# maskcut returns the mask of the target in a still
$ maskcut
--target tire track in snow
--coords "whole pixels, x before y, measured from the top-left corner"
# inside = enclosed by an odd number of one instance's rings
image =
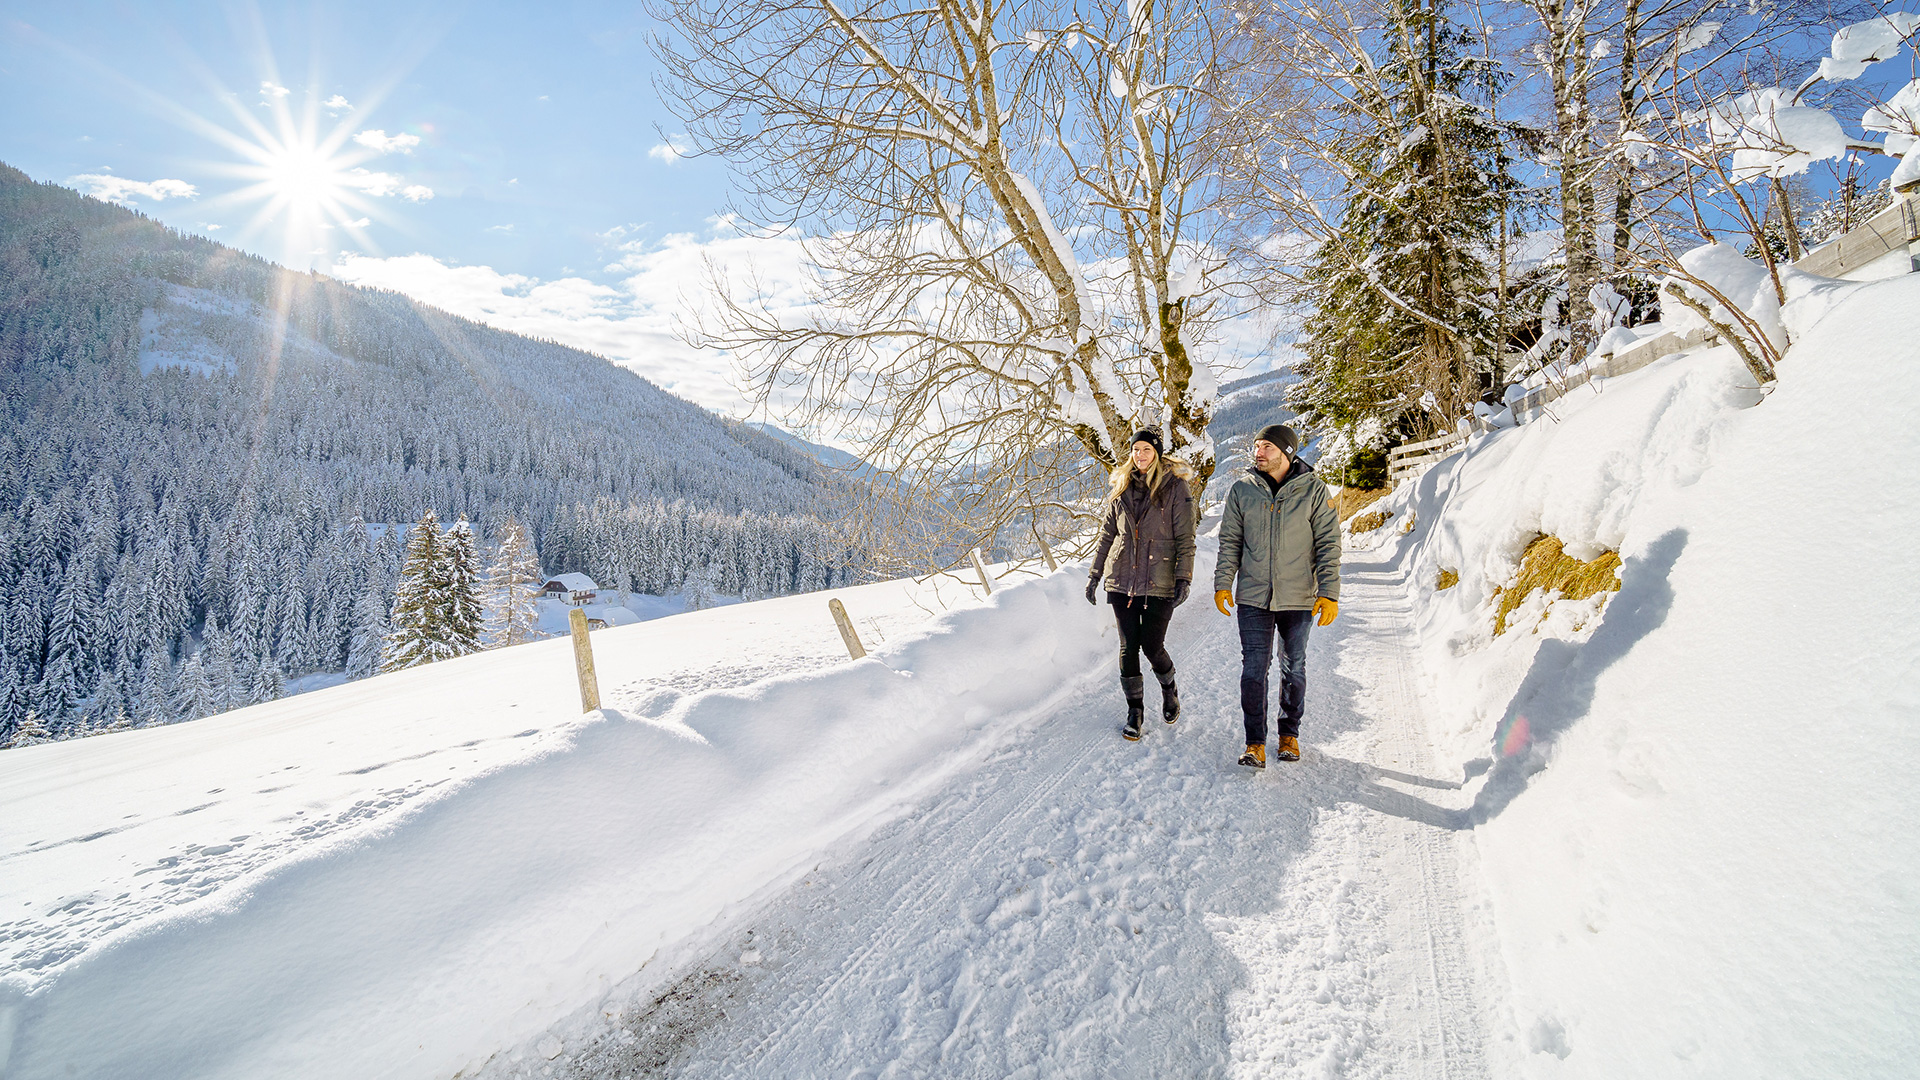
[[[1379,875],[1379,886],[1390,895],[1405,894],[1406,901],[1389,910],[1390,939],[1420,945],[1388,968],[1386,1010],[1399,1010],[1406,1020],[1391,1026],[1405,1030],[1404,1075],[1445,1078],[1485,1076],[1487,1020],[1478,989],[1486,980],[1476,969],[1462,906],[1461,845],[1470,842],[1465,831],[1434,827],[1433,822],[1449,823],[1445,811],[1463,809],[1467,801],[1455,786],[1453,796],[1427,822],[1392,814],[1375,814],[1368,822],[1368,833],[1393,845],[1401,875]],[[1373,712],[1401,722],[1379,724],[1370,759],[1403,765],[1404,769],[1379,770],[1374,783],[1382,789],[1419,793],[1431,800],[1435,791],[1413,780],[1434,775],[1435,765],[1425,724],[1426,708],[1411,637],[1412,612],[1403,572],[1378,562],[1359,561],[1351,575],[1364,601],[1358,613],[1367,635],[1353,644],[1355,664],[1367,672]]]
[[[782,1028],[768,1033],[746,1054],[750,1060],[762,1058],[770,1045],[787,1031],[800,1029],[845,982],[869,968],[876,958],[892,954],[888,950],[913,937],[924,922],[924,917],[911,924],[894,924],[886,935],[875,939],[855,954],[832,978],[810,995],[801,1010]],[[942,898],[952,892],[950,873],[952,865],[968,865],[978,858],[993,832],[984,829],[963,859],[920,860],[909,884],[894,895],[910,900],[905,906],[923,913],[936,909],[928,902],[943,877],[949,877]],[[1008,792],[997,798],[974,803],[954,824],[955,830],[967,827],[996,809],[995,817],[1018,817],[1056,787],[1068,774],[1063,769],[1029,790]],[[1085,742],[1068,767],[1084,759],[1095,746],[1091,740]],[[893,856],[897,859],[906,854],[896,847]],[[1017,805],[1001,808],[1009,800]]]

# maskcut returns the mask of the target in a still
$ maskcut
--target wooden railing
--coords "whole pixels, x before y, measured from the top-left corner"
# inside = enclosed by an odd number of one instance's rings
[[[1805,254],[1794,266],[1798,270],[1824,277],[1837,278],[1862,268],[1894,252],[1914,252],[1913,244],[1920,243],[1920,207],[1913,196],[1896,197],[1893,204],[1841,236]]]
[[[1606,355],[1586,365],[1584,369],[1562,379],[1535,388],[1511,404],[1515,423],[1524,423],[1539,416],[1547,405],[1597,378],[1612,378],[1639,370],[1659,359],[1709,343],[1715,336],[1711,330],[1703,328],[1684,335],[1670,332],[1639,342],[1616,354]]]
[[[1598,378],[1612,378],[1644,368],[1656,360],[1708,343],[1713,337],[1712,331],[1702,329],[1685,334],[1665,333],[1639,342],[1615,354],[1605,354],[1571,376],[1535,388],[1511,404],[1515,423],[1524,423],[1539,416],[1550,403]],[[1415,478],[1436,463],[1463,448],[1470,434],[1492,430],[1475,418],[1469,431],[1452,433],[1420,442],[1403,444],[1389,452],[1388,477],[1390,486],[1397,486],[1405,479]]]
[[[1425,441],[1403,444],[1389,451],[1388,471],[1389,487],[1396,487],[1405,479],[1416,477],[1431,465],[1464,447],[1467,437],[1466,432],[1455,432]]]

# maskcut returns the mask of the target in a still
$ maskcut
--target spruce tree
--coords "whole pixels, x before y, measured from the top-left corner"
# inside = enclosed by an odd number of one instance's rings
[[[22,719],[16,726],[7,744],[7,749],[12,749],[54,741],[53,735],[41,721],[36,710],[28,709]]]
[[[376,580],[369,582],[357,598],[353,611],[353,628],[347,656],[345,671],[349,679],[365,678],[381,670],[383,647],[390,630],[389,618],[390,600],[385,586]]]
[[[172,714],[182,720],[194,720],[221,712],[227,708],[225,689],[216,687],[203,662],[203,653],[196,653],[181,666],[178,676]]]
[[[480,650],[485,627],[484,609],[480,593],[482,573],[477,547],[470,524],[463,514],[445,536],[442,551],[444,592],[446,643],[451,656],[466,655]]]
[[[141,667],[139,686],[134,704],[134,718],[141,726],[171,723],[176,717],[174,699],[175,690],[171,660],[165,645],[150,645]]]
[[[284,694],[285,677],[277,662],[272,657],[262,657],[254,665],[250,673],[246,693],[247,704],[257,704],[278,699]]]
[[[240,658],[236,656],[231,633],[223,628],[216,617],[209,614],[203,633],[204,644],[198,655],[202,673],[212,696],[213,707],[200,716],[237,708],[245,704],[243,690],[238,675]]]
[[[492,647],[517,645],[538,638],[536,598],[541,584],[538,561],[519,521],[511,516],[502,528],[500,544],[486,581],[488,593],[494,605],[491,642]]]
[[[1496,302],[1488,263],[1512,184],[1499,130],[1475,101],[1497,91],[1497,67],[1488,59],[1467,54],[1474,40],[1445,17],[1442,0],[1394,0],[1384,27],[1378,81],[1356,80],[1350,122],[1335,147],[1347,178],[1339,229],[1316,250],[1305,275],[1306,296],[1315,306],[1304,327],[1300,382],[1288,399],[1308,425],[1338,429],[1352,452],[1360,452],[1445,430],[1470,412],[1498,346],[1491,311]],[[1337,482],[1351,461],[1328,462]]]
[[[91,573],[83,566],[83,560],[75,558],[66,572],[61,590],[55,600],[47,636],[47,656],[37,702],[40,713],[56,723],[65,717],[80,700],[90,695],[97,681],[97,674],[88,655],[89,645],[96,644],[93,628],[98,619],[90,586]]]
[[[447,561],[443,553],[443,539],[434,510],[429,509],[409,533],[402,570],[395,587],[389,630],[383,653],[382,671],[394,671],[440,660],[453,655],[448,644],[446,590]]]
[[[4,634],[0,634],[0,732],[4,732],[24,715],[30,704],[30,697],[18,663],[9,651]]]

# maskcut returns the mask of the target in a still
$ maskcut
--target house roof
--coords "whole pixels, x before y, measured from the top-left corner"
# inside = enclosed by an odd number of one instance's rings
[[[590,577],[582,573],[569,573],[550,578],[543,587],[543,591],[551,590],[557,583],[568,592],[585,592],[596,591],[599,587]]]

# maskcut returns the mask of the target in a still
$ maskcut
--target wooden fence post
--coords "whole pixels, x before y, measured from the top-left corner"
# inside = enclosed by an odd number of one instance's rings
[[[992,595],[993,589],[992,580],[981,557],[979,550],[975,547],[971,553],[972,562],[988,595]]]
[[[575,607],[570,610],[569,618],[583,713],[600,709],[600,701],[587,621],[583,608]]]
[[[837,597],[829,600],[829,608],[852,659],[856,660],[866,657],[866,652],[842,603]]]

